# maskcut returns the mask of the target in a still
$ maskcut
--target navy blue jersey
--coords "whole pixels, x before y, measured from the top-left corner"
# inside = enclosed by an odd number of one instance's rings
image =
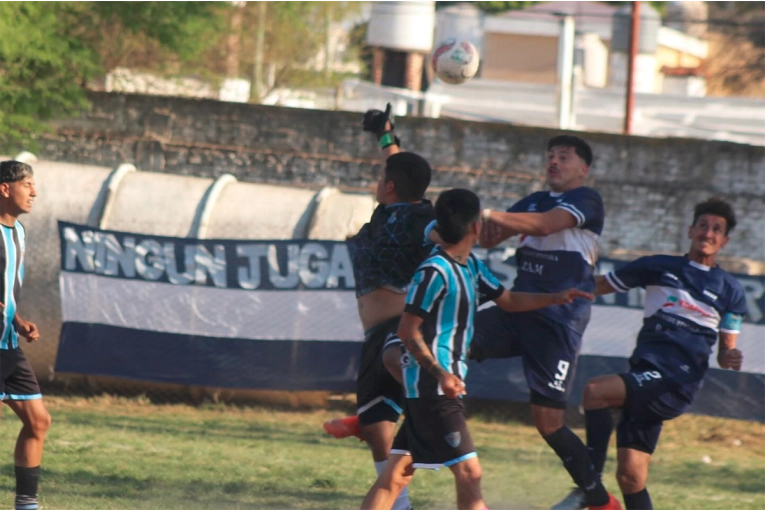
[[[481,261],[471,254],[466,264],[460,264],[439,248],[418,268],[406,298],[405,312],[419,316],[424,320],[421,330],[424,341],[441,367],[464,380],[467,373],[466,353],[473,336],[474,320],[477,307],[483,302],[498,298],[505,290]],[[426,396],[444,395],[436,378],[426,371],[422,371],[416,360],[409,355],[409,360],[403,364],[405,390],[407,398]]]
[[[685,388],[690,399],[698,388],[708,367],[708,359],[720,331],[735,334],[739,332],[742,317],[747,313],[745,293],[736,279],[718,267],[709,268],[681,256],[656,255],[640,258],[605,276],[610,285],[618,291],[623,292],[635,287],[642,287],[646,290],[643,328],[639,332],[637,345],[630,360],[633,365],[642,360],[649,362]]]
[[[356,292],[358,297],[383,287],[399,292],[405,292],[417,267],[432,251],[433,245],[428,237],[426,229],[432,222],[435,216],[432,204],[428,199],[415,204],[403,203],[388,205],[379,205],[375,210],[369,222],[362,227],[356,236],[347,241],[353,264]]]
[[[0,349],[14,349],[18,347],[18,334],[13,323],[17,308],[17,302],[22,284],[24,273],[25,231],[20,222],[16,221],[15,227],[0,225],[2,235],[0,251],[0,265],[4,277],[0,285],[0,292],[2,296],[2,336],[0,336]]]
[[[594,292],[594,266],[598,257],[598,243],[604,224],[604,209],[602,199],[598,192],[588,187],[581,187],[562,193],[557,193],[546,191],[534,193],[522,199],[511,207],[507,212],[546,212],[555,208],[561,208],[573,215],[577,226],[542,237],[522,235],[520,246],[516,251],[517,275],[512,290],[521,292],[544,293],[556,293],[573,287],[587,292]],[[547,307],[534,312],[560,323],[582,334],[590,319],[591,301],[578,299],[571,304]]]

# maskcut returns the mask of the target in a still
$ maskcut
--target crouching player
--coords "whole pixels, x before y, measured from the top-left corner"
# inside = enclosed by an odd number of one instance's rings
[[[585,388],[583,403],[585,409],[587,442],[596,472],[602,473],[613,425],[610,408],[622,408],[622,414],[617,429],[617,478],[627,510],[651,510],[652,504],[646,485],[651,457],[657,445],[663,422],[678,417],[688,409],[701,386],[712,348],[719,336],[718,363],[721,368],[741,370],[743,356],[735,347],[746,305],[745,295],[738,281],[714,264],[716,256],[727,243],[736,221],[732,206],[721,200],[713,198],[696,205],[692,224],[687,232],[692,244],[686,256],[657,255],[640,258],[611,273],[596,278],[596,293],[600,295],[642,287],[646,289],[644,322],[631,358],[629,373],[602,376],[591,379]]]
[[[490,272],[471,252],[481,232],[480,200],[473,192],[462,189],[451,189],[440,194],[435,207],[438,232],[443,244],[418,267],[406,298],[405,310],[397,332],[402,342],[402,361],[405,398],[404,404],[405,420],[394,440],[388,463],[362,503],[362,509],[390,509],[397,496],[409,483],[416,468],[437,469],[442,466],[448,466],[455,476],[458,509],[478,510],[486,507],[480,489],[481,468],[466,424],[465,413],[460,397],[466,393],[464,381],[467,372],[466,353],[472,338],[475,313],[479,302],[493,300],[506,311],[517,312],[570,303],[576,298],[593,299],[593,295],[574,289],[554,294],[512,293],[504,289]]]

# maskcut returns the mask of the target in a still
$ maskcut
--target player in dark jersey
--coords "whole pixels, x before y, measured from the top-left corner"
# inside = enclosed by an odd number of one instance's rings
[[[637,345],[629,361],[629,372],[592,378],[587,384],[583,398],[588,442],[595,471],[601,473],[605,463],[608,444],[613,428],[611,408],[621,408],[622,414],[617,428],[618,466],[616,477],[622,492],[627,510],[651,510],[652,504],[646,486],[650,460],[658,441],[663,422],[680,416],[688,409],[701,386],[715,342],[719,339],[717,362],[722,369],[741,370],[743,354],[735,348],[743,317],[747,311],[745,294],[738,281],[714,264],[717,254],[727,243],[736,223],[734,211],[728,203],[714,198],[697,204],[688,234],[692,244],[686,256],[657,255],[640,258],[611,273],[596,278],[597,294],[624,292],[637,287],[645,288],[645,309],[643,326],[637,337]]]
[[[348,243],[353,264],[359,317],[365,332],[365,339],[362,346],[357,381],[357,416],[327,421],[324,425],[325,430],[338,438],[352,434],[361,437],[369,444],[377,473],[382,472],[389,455],[396,424],[401,413],[402,391],[401,387],[400,344],[396,332],[404,306],[406,291],[418,266],[433,249],[427,231],[434,218],[432,203],[423,197],[431,179],[431,168],[425,159],[413,153],[400,151],[393,124],[389,121],[390,107],[389,103],[385,112],[372,109],[364,115],[363,128],[377,137],[382,153],[384,165],[376,192],[378,205],[369,221]],[[395,510],[410,509],[408,494],[404,492],[394,506]]]
[[[36,193],[33,171],[28,164],[16,161],[2,161],[0,165],[0,230],[2,234],[0,257],[3,279],[0,284],[2,323],[2,335],[0,339],[0,376],[2,387],[3,402],[13,410],[22,422],[22,428],[17,440],[14,455],[16,486],[15,510],[36,510],[38,506],[37,493],[44,441],[51,422],[50,416],[42,401],[42,397],[38,383],[29,363],[19,345],[19,336],[26,338],[28,342],[37,341],[40,337],[37,325],[21,318],[16,310],[24,275],[25,229],[18,220],[19,215],[31,212]]]
[[[473,192],[462,189],[451,189],[440,194],[435,206],[438,233],[443,244],[419,266],[407,295],[405,311],[400,323],[398,332],[406,347],[402,352],[401,362],[404,370],[405,404],[405,420],[395,439],[388,464],[362,503],[362,509],[389,509],[401,490],[407,486],[416,468],[436,469],[446,465],[454,473],[457,490],[457,508],[477,510],[486,508],[480,489],[481,469],[465,419],[464,409],[460,397],[466,393],[464,381],[467,372],[466,353],[472,339],[474,319],[478,305],[482,302],[493,300],[502,308],[509,311],[525,311],[558,304],[565,306],[578,298],[593,299],[593,295],[574,289],[554,294],[508,292],[471,252],[481,230],[480,201]]]
[[[555,292],[572,287],[591,293],[595,289],[594,268],[598,255],[598,241],[604,225],[604,209],[601,196],[597,191],[584,185],[592,160],[592,150],[585,141],[575,136],[563,135],[550,139],[547,146],[546,182],[550,190],[537,192],[525,197],[504,212],[484,210],[484,217],[488,222],[481,239],[481,246],[492,247],[513,235],[521,235],[520,247],[516,251],[517,276],[511,290],[526,292]],[[590,463],[587,447],[564,423],[564,411],[570,393],[585,327],[589,323],[591,303],[579,300],[565,306],[545,308],[528,313],[508,313],[495,307],[482,310],[477,316],[475,337],[471,357],[475,359],[521,357],[530,392],[530,401],[535,424],[540,434],[561,459],[578,487],[583,488],[589,505],[600,508],[617,508],[618,503],[606,490],[594,471],[586,474],[580,467]]]

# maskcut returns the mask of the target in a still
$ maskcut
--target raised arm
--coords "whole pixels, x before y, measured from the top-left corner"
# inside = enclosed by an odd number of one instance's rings
[[[390,103],[387,103],[385,111],[373,109],[366,112],[363,117],[362,124],[364,131],[370,132],[376,136],[379,145],[381,149],[381,158],[384,165],[391,155],[401,152],[399,145],[399,141],[394,132],[395,127],[390,118],[392,108]]]
[[[598,296],[613,293],[617,291],[608,281],[604,275],[596,275],[595,278],[595,295]]]
[[[484,213],[484,218],[488,223],[492,223],[503,229],[503,235],[509,234],[506,238],[516,234],[522,234],[540,237],[549,235],[553,233],[577,226],[577,221],[573,214],[561,208],[555,208],[542,213],[530,212],[502,212],[492,210]]]

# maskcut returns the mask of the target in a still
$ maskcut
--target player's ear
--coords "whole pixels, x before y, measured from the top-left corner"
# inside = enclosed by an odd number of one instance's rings
[[[0,196],[7,198],[10,196],[10,183],[5,182],[7,183],[1,183],[0,186]]]

